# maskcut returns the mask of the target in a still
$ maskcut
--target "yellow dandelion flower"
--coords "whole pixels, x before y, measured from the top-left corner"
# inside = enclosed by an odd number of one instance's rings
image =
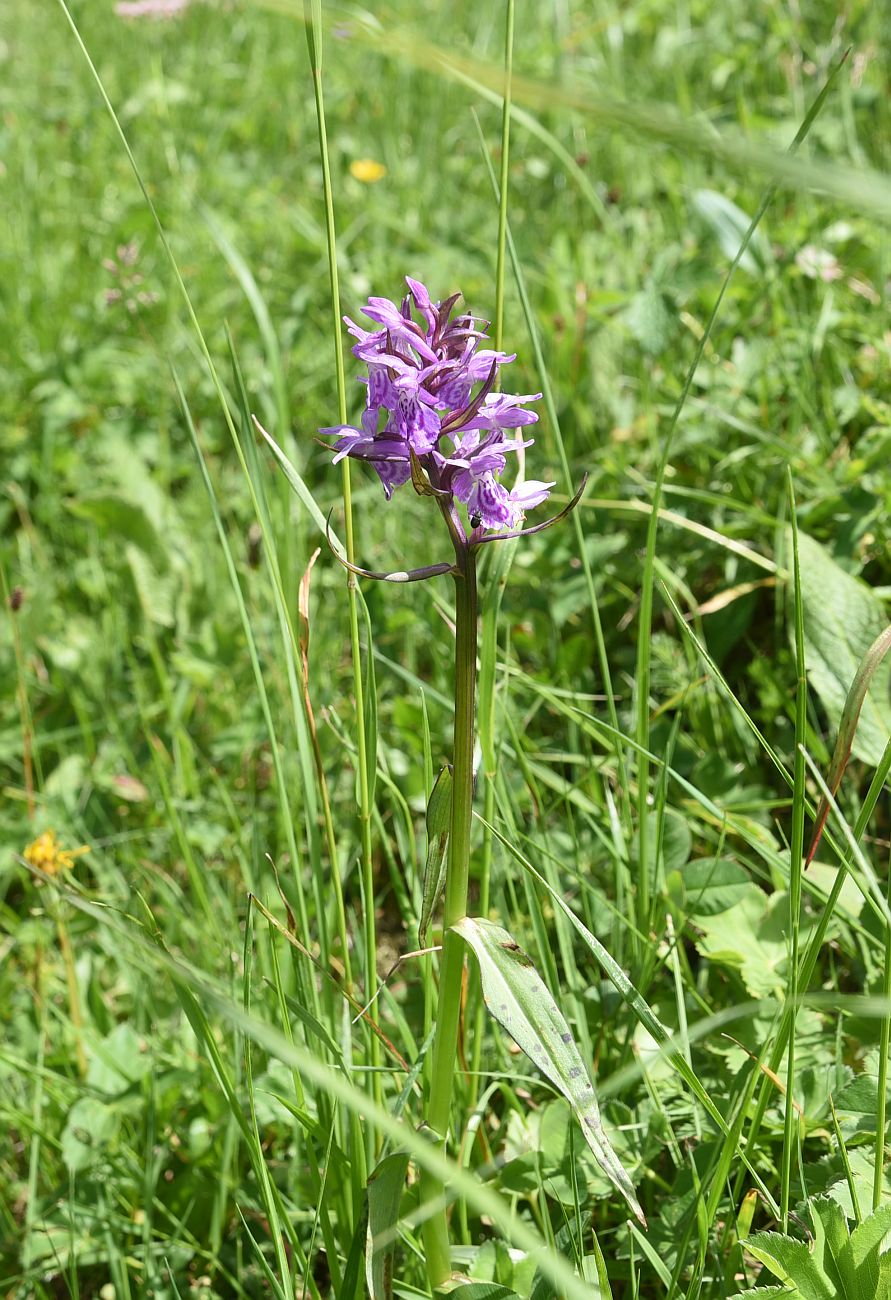
[[[349,167],[350,173],[354,178],[365,184],[372,184],[378,182],[386,175],[387,169],[382,163],[372,159],[358,159],[351,162]]]
[[[25,848],[23,856],[28,864],[47,875],[52,876],[73,868],[75,858],[89,852],[89,846],[84,845],[72,850],[62,849],[55,832],[47,829]]]

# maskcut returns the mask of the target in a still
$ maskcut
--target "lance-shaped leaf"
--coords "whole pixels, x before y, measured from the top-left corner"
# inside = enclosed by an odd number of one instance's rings
[[[427,852],[423,883],[422,907],[418,925],[418,937],[419,947],[424,947],[433,912],[443,891],[446,871],[446,858],[452,806],[452,771],[448,765],[441,769],[433,787],[426,812]]]
[[[409,1160],[409,1152],[399,1151],[386,1156],[377,1166],[369,1178],[367,1187],[368,1215],[366,1246],[366,1282],[371,1300],[391,1300],[393,1293],[393,1258],[398,1235],[398,1226],[402,1194],[404,1190]]]
[[[583,1060],[565,1018],[527,955],[503,928],[485,919],[465,917],[453,927],[472,948],[478,960],[486,1006],[529,1058],[570,1103],[580,1124],[584,1136],[602,1170],[624,1198],[641,1224],[647,1224],[630,1179],[606,1137],[594,1091]]]
[[[849,688],[874,650],[887,622],[881,600],[867,584],[843,570],[824,547],[806,534],[799,533],[801,599],[803,603],[805,655],[808,680],[819,697],[832,723],[842,729],[850,715]],[[887,695],[891,678],[891,663],[882,664],[880,655],[874,660],[860,696],[859,723],[848,737],[854,757],[874,766],[878,765],[891,728],[891,704]]]
[[[887,627],[875,640],[869,648],[860,663],[847,694],[842,712],[837,740],[831,761],[826,783],[830,793],[834,796],[839,787],[851,753],[861,714],[870,684],[891,647],[891,627]],[[806,865],[810,865],[816,853],[827,820],[829,809],[829,800],[824,794],[817,809],[811,843],[806,858]]]

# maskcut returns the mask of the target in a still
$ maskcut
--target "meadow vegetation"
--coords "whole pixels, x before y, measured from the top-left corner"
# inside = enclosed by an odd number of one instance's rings
[[[468,910],[509,930],[553,994],[594,1082],[606,1133],[647,1218],[637,1221],[586,1143],[570,1102],[487,1012],[469,936],[447,1156],[423,1135],[437,979],[441,909],[421,939],[425,865],[441,831],[424,816],[437,773],[451,759],[455,600],[449,577],[405,586],[359,581],[352,626],[344,572],[324,534],[346,537],[341,477],[316,430],[339,423],[336,347],[343,347],[349,420],[364,403],[345,331],[334,337],[326,201],[303,6],[286,1],[190,4],[164,19],[116,14],[112,0],[5,1],[0,19],[0,176],[7,219],[0,250],[0,844],[0,1295],[21,1299],[428,1296],[421,1166],[447,1194],[455,1284],[466,1299],[725,1300],[747,1290],[817,1299],[890,1295],[891,1180],[884,1170],[891,992],[889,659],[876,667],[841,787],[812,867],[800,866],[857,665],[888,623],[891,592],[891,333],[888,325],[889,79],[883,6],[644,0],[516,5],[503,307],[511,392],[544,394],[525,474],[551,482],[557,511],[589,475],[574,514],[546,534],[482,548],[477,771]],[[323,7],[322,68],[341,309],[355,319],[370,294],[399,299],[406,273],[492,320],[497,308],[505,5],[395,1],[372,12]],[[351,466],[355,560],[373,570],[407,569],[451,558],[436,511],[407,485],[389,505],[372,471]],[[250,417],[267,429],[300,479],[290,478]]]

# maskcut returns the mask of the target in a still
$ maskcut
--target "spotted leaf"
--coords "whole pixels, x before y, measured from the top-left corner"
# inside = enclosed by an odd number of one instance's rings
[[[478,960],[486,1006],[529,1058],[570,1103],[587,1142],[604,1173],[622,1195],[641,1224],[646,1222],[629,1177],[608,1140],[604,1131],[594,1090],[582,1057],[563,1014],[528,956],[503,928],[483,918],[464,918],[453,927],[472,948]]]

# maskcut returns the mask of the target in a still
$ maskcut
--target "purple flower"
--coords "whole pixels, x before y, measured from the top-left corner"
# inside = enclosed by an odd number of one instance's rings
[[[411,479],[413,455],[432,490],[457,521],[456,502],[466,508],[471,530],[516,528],[524,512],[545,501],[553,484],[534,481],[521,484],[509,491],[500,481],[509,454],[529,445],[503,433],[538,421],[537,413],[526,408],[542,394],[510,395],[494,391],[497,372],[516,357],[487,347],[487,324],[468,313],[453,315],[460,294],[435,303],[423,283],[406,276],[408,292],[400,305],[381,297],[371,297],[362,312],[378,328],[368,329],[345,317],[346,325],[356,341],[352,353],[367,364],[366,405],[359,426],[337,426],[320,432],[336,436],[334,462],[348,456],[370,463],[380,478],[386,496]]]

